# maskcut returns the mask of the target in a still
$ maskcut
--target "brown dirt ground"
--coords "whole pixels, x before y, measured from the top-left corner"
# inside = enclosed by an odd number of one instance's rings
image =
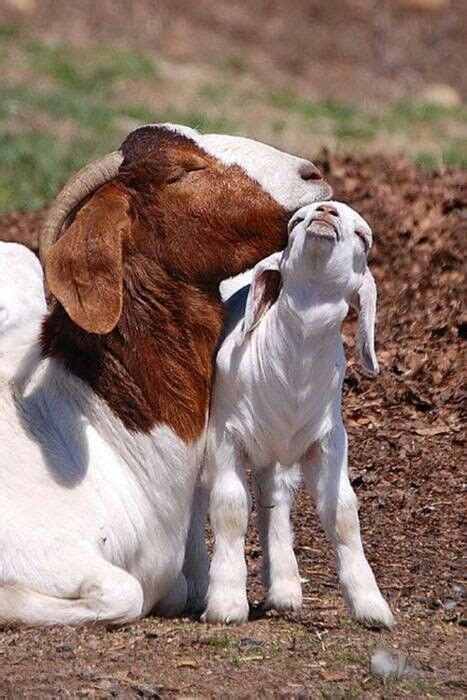
[[[335,187],[336,196],[355,206],[372,224],[376,240],[372,264],[379,288],[378,352],[383,373],[375,380],[363,379],[353,359],[353,321],[346,326],[349,364],[344,403],[350,439],[351,476],[359,498],[364,542],[379,581],[396,614],[398,624],[393,632],[370,631],[350,621],[337,588],[334,566],[308,497],[300,492],[295,509],[296,549],[305,583],[303,612],[293,616],[260,616],[237,628],[204,626],[192,620],[161,621],[153,618],[113,632],[97,627],[77,631],[70,629],[0,631],[0,697],[156,697],[160,696],[303,697],[466,697],[463,679],[464,624],[462,608],[461,534],[463,458],[461,416],[463,355],[461,344],[467,330],[461,304],[462,274],[462,243],[465,239],[467,206],[464,172],[454,169],[428,173],[400,158],[340,159],[324,153],[321,161]],[[371,652],[381,646],[407,654],[414,671],[406,679],[384,684],[369,673]],[[15,238],[32,244],[41,214],[10,214],[0,217],[0,239]],[[248,541],[251,601],[261,602],[258,543],[253,532]]]
[[[307,97],[338,99],[367,106],[416,95],[429,84],[448,84],[466,99],[467,89],[465,27],[467,23],[467,3],[463,0],[315,0],[232,0],[187,2],[183,0],[92,0],[0,0],[0,22],[19,22],[29,27],[31,37],[58,43],[90,44],[107,43],[151,51],[170,60],[193,65],[209,63],[242,73],[248,72],[256,84],[271,88],[293,88]]]

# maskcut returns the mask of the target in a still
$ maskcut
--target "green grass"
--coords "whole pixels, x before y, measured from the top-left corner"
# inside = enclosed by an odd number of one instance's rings
[[[230,649],[234,644],[234,640],[227,635],[215,635],[203,639],[202,642],[203,645],[212,647],[216,649]]]
[[[139,124],[161,121],[180,122],[206,131],[240,133],[272,142],[282,148],[310,155],[309,144],[316,150],[323,144],[339,152],[371,152],[375,150],[402,150],[427,168],[437,168],[443,165],[467,165],[465,130],[467,116],[465,108],[447,109],[438,106],[401,102],[374,113],[330,101],[314,102],[289,91],[273,93],[241,87],[238,79],[250,69],[242,57],[228,57],[220,63],[217,72],[210,69],[197,78],[179,76],[176,65],[169,71],[152,56],[141,52],[104,46],[79,48],[32,41],[20,27],[0,26],[0,71],[7,78],[0,78],[0,211],[12,209],[36,209],[45,205],[74,171],[90,160],[117,147],[128,132]]]
[[[311,130],[321,123],[321,128],[334,136],[338,143],[350,150],[352,146],[358,150],[364,145],[368,146],[378,138],[396,139],[409,142],[413,139],[417,141],[424,137],[432,150],[425,152],[421,150],[411,154],[419,163],[428,168],[437,168],[443,165],[458,165],[467,168],[467,151],[466,140],[455,136],[457,125],[467,126],[467,110],[466,106],[456,107],[444,107],[439,105],[411,102],[404,100],[377,112],[364,111],[329,101],[315,102],[300,97],[290,92],[269,94],[270,104],[286,112],[298,114]]]

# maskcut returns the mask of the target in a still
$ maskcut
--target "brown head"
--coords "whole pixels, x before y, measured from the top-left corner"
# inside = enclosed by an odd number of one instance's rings
[[[89,166],[60,194],[45,226],[41,251],[48,287],[59,303],[51,317],[61,320],[60,332],[49,318],[44,330],[45,353],[61,357],[76,374],[89,381],[69,354],[64,358],[63,334],[67,335],[66,347],[110,348],[118,335],[122,354],[129,345],[143,347],[177,373],[177,369],[160,350],[161,334],[172,339],[171,346],[186,346],[191,354],[181,361],[189,375],[195,368],[201,378],[204,411],[211,377],[212,356],[220,328],[221,309],[218,294],[219,281],[243,271],[287,243],[287,218],[301,205],[330,196],[331,191],[313,164],[251,140],[235,137],[197,134],[194,130],[169,126],[145,126],[130,134],[119,152],[108,157],[105,163]],[[93,367],[94,390],[104,369]],[[201,365],[196,368],[199,343],[203,345]],[[151,382],[144,395],[161,389]]]

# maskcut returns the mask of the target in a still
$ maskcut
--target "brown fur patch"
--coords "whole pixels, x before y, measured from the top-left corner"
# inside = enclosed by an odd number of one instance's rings
[[[274,304],[278,297],[282,286],[282,279],[280,271],[276,270],[266,270],[261,274],[264,278],[264,286],[261,295],[261,301],[259,305],[253,322],[253,326],[256,326],[266,311]]]
[[[68,369],[89,384],[130,430],[148,432],[157,424],[166,423],[185,441],[195,440],[204,429],[211,388],[215,349],[222,326],[222,307],[218,291],[219,282],[246,269],[285,245],[287,213],[238,166],[226,166],[204,152],[191,140],[162,128],[149,127],[135,131],[121,147],[125,157],[116,183],[130,203],[130,227],[122,233],[122,311],[116,327],[109,333],[101,335],[87,332],[73,321],[59,303],[44,323],[42,339],[44,353],[63,362]],[[93,196],[85,206],[92,210],[102,198],[112,195],[116,185],[108,185]],[[107,226],[113,227],[113,216],[108,215]]]

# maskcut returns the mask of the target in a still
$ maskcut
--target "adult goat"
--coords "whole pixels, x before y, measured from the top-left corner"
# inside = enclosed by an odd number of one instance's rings
[[[222,305],[218,290],[220,280],[239,273],[286,244],[288,215],[304,204],[329,196],[331,191],[314,164],[253,141],[232,136],[204,135],[186,127],[152,124],[132,132],[118,151],[83,169],[58,195],[42,232],[40,248],[48,289],[55,299],[37,342],[27,341],[14,350],[22,359],[14,377],[0,387],[0,623],[46,624],[123,623],[155,610],[163,614],[175,614],[184,608],[188,588],[181,571],[195,485],[203,451],[215,351],[222,325]]]

